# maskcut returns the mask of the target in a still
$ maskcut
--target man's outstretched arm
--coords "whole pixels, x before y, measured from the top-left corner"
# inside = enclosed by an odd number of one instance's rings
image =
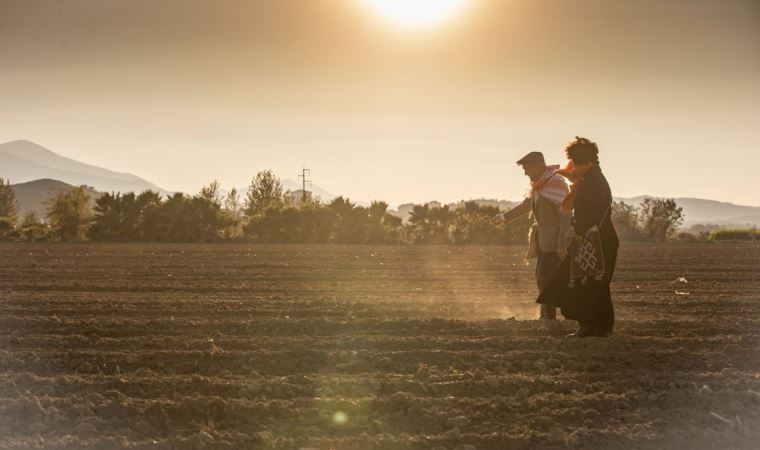
[[[531,212],[531,198],[526,198],[523,202],[518,205],[510,210],[495,216],[495,220],[500,223],[508,223],[516,220],[526,214]]]

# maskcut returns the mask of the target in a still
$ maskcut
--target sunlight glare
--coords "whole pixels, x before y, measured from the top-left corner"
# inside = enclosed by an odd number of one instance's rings
[[[364,4],[380,16],[395,24],[405,28],[428,28],[439,24],[454,17],[469,4],[472,0],[360,0]]]

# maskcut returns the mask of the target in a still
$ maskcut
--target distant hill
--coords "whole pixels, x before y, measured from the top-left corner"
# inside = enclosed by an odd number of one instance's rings
[[[67,184],[77,186],[84,185],[91,186],[101,192],[134,192],[138,193],[147,190],[151,190],[166,194],[170,193],[152,183],[131,174],[120,173],[79,162],[59,155],[46,148],[26,140],[19,140],[0,144],[0,177],[7,179],[12,183],[22,183],[42,179],[59,180]]]
[[[19,220],[22,220],[29,212],[33,212],[37,214],[39,218],[44,219],[48,206],[48,201],[53,197],[59,193],[74,189],[74,186],[60,181],[49,179],[42,179],[29,182],[12,185],[16,193],[16,196],[19,207]],[[89,187],[85,188],[93,200],[99,197],[100,193]]]
[[[307,191],[311,192],[314,197],[319,197],[322,202],[329,202],[336,198],[337,196],[316,185],[308,184],[307,187]],[[288,179],[281,180],[281,181],[285,190],[292,191],[302,190],[302,184],[298,182]],[[247,192],[247,188],[241,191],[242,192]]]
[[[750,226],[760,226],[760,207],[737,205],[733,203],[702,199],[692,198],[675,198],[676,203],[683,208],[683,212],[685,217],[684,226],[690,226],[696,224],[712,224],[721,225]],[[616,198],[616,200],[632,205],[636,206],[640,205],[647,196],[639,196],[632,198]]]

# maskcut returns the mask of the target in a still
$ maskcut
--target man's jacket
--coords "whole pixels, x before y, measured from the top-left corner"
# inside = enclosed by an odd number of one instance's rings
[[[556,251],[559,246],[565,246],[567,234],[570,228],[572,216],[570,213],[565,213],[560,210],[560,205],[546,198],[538,193],[534,193],[531,197],[525,199],[522,203],[511,210],[504,213],[503,217],[506,222],[513,221],[525,214],[531,213],[534,219],[534,228],[537,233],[540,252],[547,253]]]

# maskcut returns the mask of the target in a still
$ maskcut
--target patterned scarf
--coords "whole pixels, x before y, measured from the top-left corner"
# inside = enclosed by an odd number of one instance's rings
[[[559,165],[554,165],[552,166],[548,166],[545,172],[538,181],[535,182],[531,181],[531,187],[530,198],[535,199],[535,195],[540,195],[558,205],[562,204],[569,192],[567,185],[563,179],[555,174],[559,169]]]
[[[569,194],[563,199],[561,206],[562,211],[568,213],[572,211],[574,207],[574,203],[577,192],[577,187],[582,181],[586,174],[594,165],[576,168],[571,160],[569,161],[565,168],[561,169],[555,171],[555,174],[561,175],[568,179],[571,183]]]

